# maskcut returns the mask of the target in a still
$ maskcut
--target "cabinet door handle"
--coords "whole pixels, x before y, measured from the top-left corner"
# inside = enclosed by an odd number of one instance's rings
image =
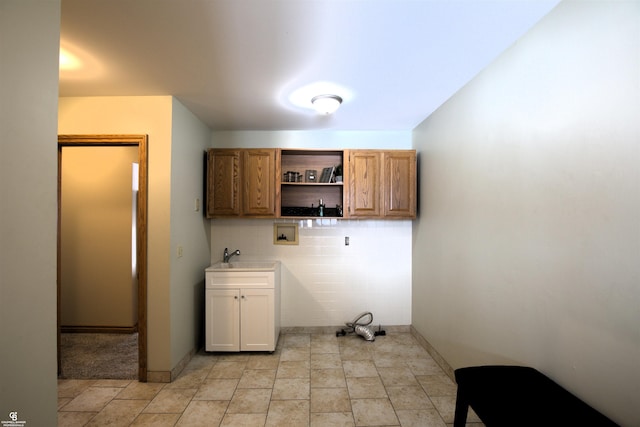
[[[235,298],[233,299],[236,299],[237,301],[238,297],[237,295],[233,297]]]
[[[241,298],[244,299],[245,299],[245,295],[242,295]]]

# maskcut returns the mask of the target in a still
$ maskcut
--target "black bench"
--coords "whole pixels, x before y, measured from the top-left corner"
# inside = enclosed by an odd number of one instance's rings
[[[618,425],[594,409],[534,368],[517,366],[477,366],[461,368],[454,371],[458,386],[455,410],[454,427],[464,427],[467,419],[469,405],[487,427],[513,426],[567,426],[612,427]]]

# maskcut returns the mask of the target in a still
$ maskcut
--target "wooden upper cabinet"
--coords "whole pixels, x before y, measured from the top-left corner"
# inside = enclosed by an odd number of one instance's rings
[[[207,217],[224,216],[238,216],[241,214],[240,205],[240,174],[241,154],[240,150],[218,149],[209,149],[207,155]]]
[[[248,150],[243,150],[243,214],[251,216],[275,216],[275,187],[276,165],[276,149],[250,149]]]
[[[349,152],[349,176],[348,213],[349,217],[379,217],[381,213],[381,199],[380,194],[382,182],[381,174],[382,170],[382,153],[378,151],[362,150],[353,150]]]
[[[275,149],[209,149],[207,155],[207,218],[220,217],[259,216],[265,217],[275,216]]]
[[[207,217],[313,217],[318,216],[317,208],[320,198],[325,205],[324,216],[332,217],[386,219],[414,219],[417,214],[417,158],[415,150],[306,150],[294,149],[280,150],[275,149],[210,149],[207,154]],[[315,170],[317,175],[324,169],[343,164],[344,182],[334,182],[307,181],[306,172]],[[297,172],[303,178],[294,182],[282,181],[282,174],[289,171]]]
[[[384,153],[384,180],[383,184],[384,216],[388,218],[392,217],[405,218],[416,218],[416,199],[417,195],[416,182],[416,153],[412,150],[395,150]]]
[[[349,150],[349,205],[348,209],[349,217],[356,218],[415,218],[417,193],[416,182],[416,150]]]

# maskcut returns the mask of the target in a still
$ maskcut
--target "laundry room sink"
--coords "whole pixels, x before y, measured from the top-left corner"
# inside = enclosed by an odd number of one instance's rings
[[[239,271],[275,271],[279,265],[279,261],[240,261],[228,263],[219,262],[212,265],[205,271],[217,271],[222,272]]]
[[[266,351],[273,352],[277,343],[280,329],[280,261],[241,261],[229,263],[216,262],[205,270],[205,330],[206,336],[205,351]]]

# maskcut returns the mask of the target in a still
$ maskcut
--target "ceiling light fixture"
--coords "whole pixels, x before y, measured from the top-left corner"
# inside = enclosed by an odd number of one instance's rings
[[[342,98],[340,96],[328,94],[319,95],[312,98],[311,102],[318,113],[327,115],[331,114],[337,110],[340,106],[342,102]]]

